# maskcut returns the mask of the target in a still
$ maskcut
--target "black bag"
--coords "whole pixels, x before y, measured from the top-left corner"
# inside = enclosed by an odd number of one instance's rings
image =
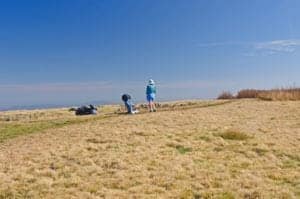
[[[76,115],[85,115],[96,114],[97,110],[97,108],[96,108],[92,105],[88,105],[90,106],[82,106],[78,108],[77,109],[75,112]]]

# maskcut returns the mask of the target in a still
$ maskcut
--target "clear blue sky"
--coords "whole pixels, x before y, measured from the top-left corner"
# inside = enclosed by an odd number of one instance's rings
[[[207,98],[214,97],[223,90],[235,91],[241,88],[266,88],[300,85],[300,1],[295,0],[139,0],[10,0],[0,2],[0,108],[8,106],[38,104],[77,104],[90,101],[118,101],[122,92],[129,92],[139,101],[144,100],[144,88],[148,78],[153,78],[158,84],[158,99]]]

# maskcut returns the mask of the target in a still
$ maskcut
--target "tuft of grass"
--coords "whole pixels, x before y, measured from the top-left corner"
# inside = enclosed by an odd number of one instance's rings
[[[268,151],[267,149],[257,148],[252,149],[253,151],[257,153],[257,154],[261,156],[265,155]]]
[[[16,198],[15,195],[15,193],[11,190],[8,188],[7,188],[3,190],[0,190],[0,199],[3,199]]]
[[[237,130],[230,130],[220,133],[214,135],[219,136],[223,138],[223,139],[232,140],[246,140],[252,137],[250,137],[250,136],[245,133],[242,132]]]
[[[300,162],[299,162],[292,160],[288,159],[290,160],[285,160],[281,163],[284,164],[280,167],[284,169],[287,168],[300,168]]]
[[[180,199],[187,199],[194,198],[194,194],[192,190],[188,189],[186,189],[182,191],[180,195]]]
[[[205,135],[203,135],[198,137],[197,138],[197,139],[202,140],[208,142],[212,141],[211,140],[211,138]]]
[[[179,145],[178,145],[175,147],[180,154],[184,154],[192,151],[192,148],[186,147]]]
[[[221,194],[218,198],[219,199],[235,199],[234,195],[232,193],[228,192],[225,192]]]
[[[255,192],[246,193],[244,194],[244,198],[247,199],[257,199],[262,198],[260,193],[257,191],[253,191]]]
[[[95,138],[89,138],[85,140],[88,141],[86,142],[97,144],[102,143],[104,142]]]
[[[202,198],[200,194],[198,193],[193,192],[195,191],[188,189],[186,189],[182,191],[179,198],[182,199],[200,199]]]

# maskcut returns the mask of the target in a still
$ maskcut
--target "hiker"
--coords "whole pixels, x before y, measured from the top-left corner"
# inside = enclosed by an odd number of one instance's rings
[[[152,112],[156,112],[156,109],[154,101],[156,96],[156,88],[155,83],[153,79],[150,79],[146,88],[146,96],[148,103],[149,111]]]
[[[82,106],[76,109],[75,110],[75,114],[78,115],[93,115],[97,114],[97,108],[92,105],[88,105],[90,106]]]
[[[138,113],[138,110],[135,109],[134,105],[131,100],[131,96],[128,94],[123,94],[122,96],[122,100],[124,103],[127,110],[128,115],[129,114],[133,114]]]

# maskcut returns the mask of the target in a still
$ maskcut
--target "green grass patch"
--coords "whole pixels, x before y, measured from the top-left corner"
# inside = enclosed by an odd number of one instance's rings
[[[200,199],[202,198],[200,194],[196,193],[192,190],[188,189],[186,189],[182,191],[179,198],[182,199],[192,199],[190,198],[195,199]]]
[[[81,123],[93,120],[90,118],[76,118],[78,119],[60,120],[40,121],[30,122],[6,123],[2,123],[0,129],[0,143],[5,141],[5,140],[14,138],[18,136],[30,134],[43,131],[49,129],[62,127],[68,125]]]
[[[24,135],[29,134],[47,129],[51,128],[58,127],[68,124],[69,121],[52,121],[47,122],[43,121],[44,122],[23,123],[10,124],[3,124],[3,125],[0,130],[0,142],[3,142],[4,140],[16,137],[20,135]]]
[[[286,157],[289,159],[283,161],[282,164],[283,162],[282,168],[296,168],[300,167],[300,156],[297,154],[291,154],[284,153],[277,155],[277,156],[281,158],[285,156]]]
[[[14,138],[18,136],[24,135],[41,132],[50,129],[58,128],[74,124],[79,124],[89,122],[97,121],[99,120],[119,116],[116,114],[104,114],[106,115],[90,116],[80,116],[75,118],[63,119],[56,119],[37,121],[30,121],[20,122],[22,121],[16,122],[1,122],[0,125],[0,143],[5,141],[5,140]]]
[[[299,168],[300,167],[300,163],[292,160],[286,160],[282,162],[282,164],[281,168],[285,169],[286,168]]]
[[[234,199],[235,198],[233,194],[229,192],[225,192],[221,194],[218,198],[219,199]]]
[[[192,151],[192,148],[186,147],[179,145],[178,145],[175,147],[180,154],[184,154]]]

